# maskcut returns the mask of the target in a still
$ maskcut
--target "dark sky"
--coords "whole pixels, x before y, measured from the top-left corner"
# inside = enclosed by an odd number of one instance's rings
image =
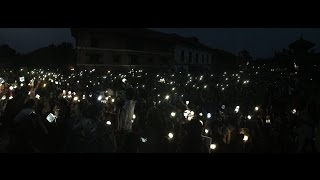
[[[286,48],[288,44],[299,38],[302,33],[304,38],[317,44],[319,44],[314,48],[318,53],[320,50],[320,28],[152,28],[152,29],[168,33],[176,33],[180,35],[189,37],[194,36],[198,37],[200,41],[208,45],[213,48],[219,48],[234,53],[238,53],[240,50],[245,49],[249,50],[254,57],[268,57],[273,55],[274,50],[279,49]],[[0,28],[0,44],[6,43],[17,50],[17,51],[22,53],[31,51],[40,47],[46,46],[52,43],[56,44],[65,41],[70,42],[74,42],[74,40],[69,29],[65,28]]]

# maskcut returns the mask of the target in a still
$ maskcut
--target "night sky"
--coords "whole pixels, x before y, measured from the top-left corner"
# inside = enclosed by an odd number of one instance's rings
[[[318,44],[315,48],[316,52],[320,52],[320,28],[152,28],[152,29],[167,33],[176,33],[182,36],[190,37],[191,36],[197,36],[201,42],[213,48],[222,49],[233,53],[237,53],[243,49],[247,49],[255,57],[269,57],[273,55],[275,50],[280,50],[288,47],[288,44],[299,38],[302,34],[305,39]],[[57,44],[65,41],[74,43],[74,39],[71,35],[70,29],[64,28],[0,28],[0,44],[8,44],[19,52],[24,53],[29,52],[38,48],[46,46],[50,44]]]

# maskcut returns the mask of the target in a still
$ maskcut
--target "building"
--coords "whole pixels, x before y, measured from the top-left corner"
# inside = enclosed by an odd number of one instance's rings
[[[211,67],[212,55],[211,56],[212,49],[200,43],[198,39],[194,37],[188,38],[182,37],[175,34],[167,34],[143,28],[72,28],[71,31],[72,35],[76,40],[77,66],[98,66],[131,67],[153,67],[157,68],[162,67],[169,67],[191,69],[203,69]]]

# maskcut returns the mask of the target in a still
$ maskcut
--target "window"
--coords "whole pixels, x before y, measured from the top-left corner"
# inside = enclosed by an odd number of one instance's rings
[[[127,49],[132,50],[140,50],[140,51],[144,50],[144,45],[142,40],[140,39],[129,39],[127,42]]]
[[[120,55],[113,55],[112,59],[113,57],[113,63],[117,63],[115,64],[120,63]]]
[[[87,63],[92,64],[102,64],[101,59],[101,55],[99,54],[87,54],[88,57],[89,55],[89,62]]]
[[[189,52],[189,63],[192,63],[192,52]]]
[[[196,63],[199,63],[199,55],[200,54],[196,53]]]
[[[92,38],[91,41],[91,47],[96,48],[100,47],[99,46],[99,42],[98,39],[94,38]]]
[[[151,64],[153,63],[153,58],[151,57],[149,58],[148,59],[148,63]]]
[[[181,57],[179,58],[181,58],[181,62],[184,62],[185,60],[184,51],[182,49],[181,53]]]
[[[168,59],[165,57],[161,57],[161,63],[164,64],[168,64]]]
[[[137,65],[139,64],[139,60],[137,55],[130,55],[131,62],[130,63],[130,64]]]

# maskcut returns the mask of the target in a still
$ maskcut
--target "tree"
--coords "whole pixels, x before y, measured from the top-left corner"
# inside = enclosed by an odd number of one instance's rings
[[[12,57],[16,55],[16,50],[12,49],[9,45],[5,44],[6,45],[0,45],[0,57],[3,57],[1,58],[6,57],[4,58]]]
[[[240,51],[239,54],[240,60],[245,61],[249,61],[253,60],[252,56],[250,54],[247,50],[243,49],[245,50]]]

